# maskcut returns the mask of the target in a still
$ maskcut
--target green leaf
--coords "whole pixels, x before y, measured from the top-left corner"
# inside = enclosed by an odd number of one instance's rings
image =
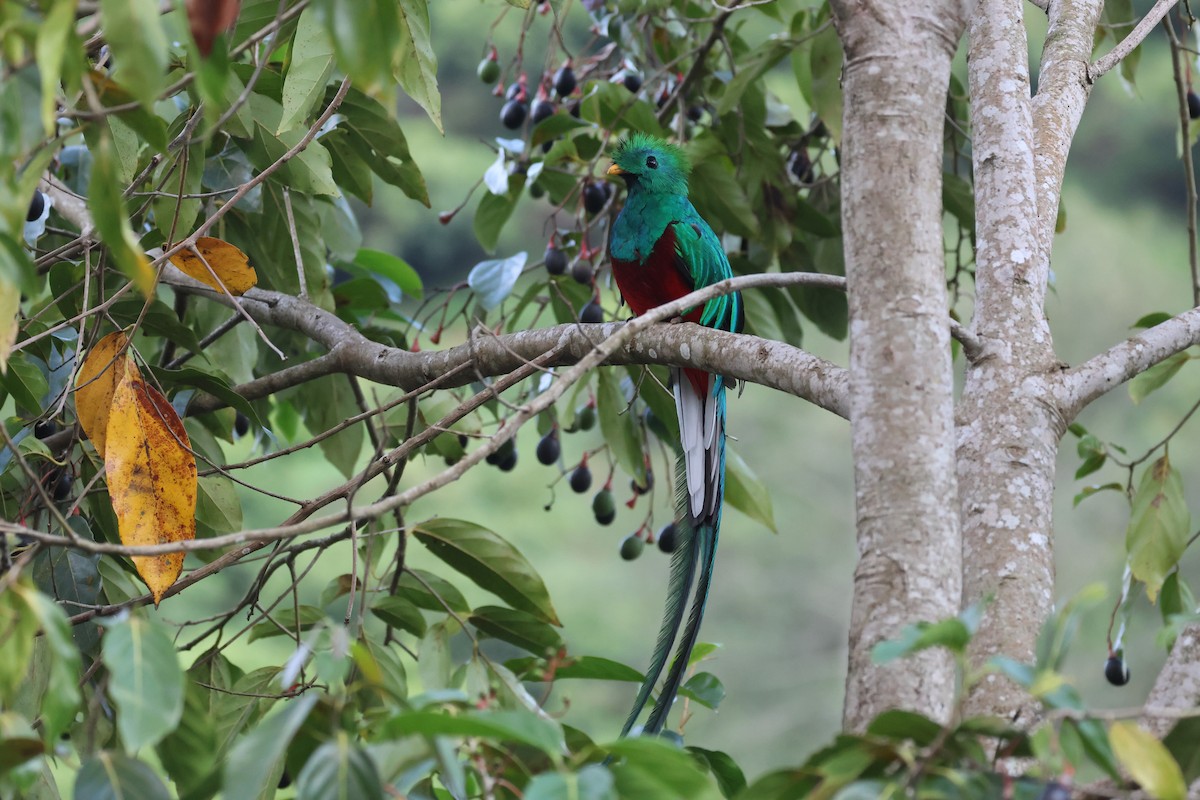
[[[1163,739],[1163,744],[1180,765],[1185,780],[1189,785],[1200,777],[1200,748],[1196,747],[1196,743],[1200,740],[1200,717],[1191,717],[1178,720],[1172,729]]]
[[[620,797],[641,798],[654,798],[658,800],[715,800],[721,797],[721,793],[690,754],[658,738],[640,737],[619,740],[605,747],[618,761],[610,768],[616,780],[617,793]]]
[[[283,107],[273,99],[258,92],[253,92],[247,104],[252,113],[255,124],[252,143],[246,147],[247,154],[258,169],[264,169],[278,161],[291,149],[299,144],[307,131],[292,129],[277,134],[283,117]],[[318,141],[314,140],[283,164],[279,171],[287,177],[293,190],[310,195],[335,195],[341,194],[332,176],[330,155]]]
[[[1145,583],[1148,597],[1153,603],[1167,574],[1175,567],[1183,553],[1189,533],[1190,517],[1183,494],[1183,484],[1179,471],[1170,465],[1169,457],[1164,455],[1145,470],[1133,499],[1130,521],[1126,535],[1126,546],[1130,567],[1135,578]]]
[[[881,737],[897,741],[911,740],[920,747],[926,747],[938,738],[942,731],[941,725],[925,716],[911,711],[892,709],[881,713],[869,723],[867,730],[868,735]]]
[[[47,596],[23,583],[16,583],[4,594],[20,594],[29,610],[28,614],[41,629],[52,656],[46,690],[41,703],[41,720],[43,736],[48,743],[58,742],[60,734],[72,727],[81,699],[79,680],[81,665],[80,654],[72,638],[71,626],[62,608]]]
[[[164,767],[182,795],[188,794],[208,781],[215,783],[221,762],[222,743],[218,735],[218,719],[222,701],[234,687],[233,668],[226,658],[218,654],[208,654],[188,670],[184,699],[184,710],[179,726],[160,742],[156,749]]]
[[[115,64],[114,79],[124,86],[144,107],[151,108],[166,85],[168,66],[168,40],[162,27],[159,5],[155,0],[100,0],[101,24]]]
[[[442,613],[448,609],[458,614],[468,614],[472,608],[458,589],[441,577],[425,571],[407,567],[396,587],[395,596],[406,598],[418,607]]]
[[[507,194],[497,195],[487,191],[482,196],[473,220],[473,230],[481,246],[489,253],[495,252],[501,230],[515,209],[523,185],[515,176],[510,182],[511,189]]]
[[[418,608],[408,599],[396,596],[384,596],[376,599],[371,606],[371,612],[389,625],[409,632],[418,637],[424,637],[427,627],[425,620]]]
[[[975,226],[975,212],[973,188],[963,177],[947,171],[943,176],[943,186],[942,197],[945,210],[955,217],[961,227],[966,230],[973,231]]]
[[[77,60],[81,51],[80,42],[74,28],[76,4],[63,2],[55,4],[49,9],[37,30],[35,61],[41,80],[41,114],[44,131],[49,138],[56,134],[56,103],[60,82],[64,75],[64,62],[66,58]],[[79,65],[73,64],[76,72]]]
[[[319,0],[313,7],[331,37],[338,64],[355,84],[365,88],[378,85],[379,79],[387,75],[390,69],[396,40],[401,35],[396,3],[385,0]]]
[[[476,294],[480,306],[484,311],[498,306],[512,291],[524,269],[528,256],[525,250],[507,258],[482,261],[475,265],[468,275],[468,285]]]
[[[599,764],[589,764],[576,773],[543,773],[535,776],[526,786],[523,791],[523,800],[617,800],[612,774],[607,767]]]
[[[725,502],[762,524],[773,532],[778,532],[773,513],[773,506],[770,493],[743,459],[731,448],[726,445],[726,469]]]
[[[539,659],[530,658],[516,659],[506,663],[512,670],[521,674],[527,680],[569,679],[610,680],[634,683],[641,683],[645,676],[640,672],[622,663],[601,657],[584,656],[572,658],[556,667],[552,676],[540,670],[542,664]]]
[[[346,375],[336,374],[323,377],[307,384],[303,390],[293,395],[293,401],[302,407],[305,413],[307,426],[313,433],[332,429],[361,412],[352,388]],[[366,433],[361,423],[348,427],[321,441],[319,445],[326,458],[335,467],[347,478],[352,477],[356,472]]]
[[[1119,762],[1150,796],[1159,800],[1185,800],[1187,789],[1180,767],[1163,743],[1133,721],[1119,721],[1112,724],[1109,731],[1109,738],[1114,754]]]
[[[727,798],[732,798],[746,788],[746,780],[743,772],[737,763],[727,754],[721,751],[709,750],[689,745],[686,749],[699,761],[706,766],[715,778],[722,793]]]
[[[102,637],[102,657],[109,674],[108,693],[117,706],[117,728],[127,751],[135,753],[143,747],[158,742],[178,725],[183,710],[184,674],[180,668],[173,641],[160,626],[140,617],[132,616],[125,620],[111,625]]]
[[[646,457],[636,418],[620,386],[620,370],[602,368],[597,371],[597,412],[603,437],[618,465],[641,485],[646,485]]]
[[[155,225],[167,243],[175,243],[194,232],[197,215],[201,207],[201,200],[195,197],[189,198],[180,195],[196,195],[200,193],[205,166],[204,144],[198,144],[183,150],[179,150],[174,159],[163,159],[155,174],[154,186],[161,186],[162,195],[155,197],[151,203]],[[174,322],[179,323],[177,314]],[[194,339],[195,334],[188,329]]]
[[[841,78],[843,59],[842,46],[835,27],[829,24],[815,34],[809,47],[809,73],[811,77],[810,92],[804,96],[812,109],[826,126],[834,143],[839,145],[842,134],[842,102]]]
[[[1138,319],[1130,328],[1150,328],[1158,325],[1171,319],[1173,316],[1166,312],[1153,312]]]
[[[297,779],[297,800],[354,800],[358,798],[377,798],[385,796],[382,783],[374,762],[365,750],[352,742],[345,731],[339,730],[332,741],[325,742],[308,758]]]
[[[694,700],[707,708],[716,710],[726,695],[725,687],[716,676],[709,672],[699,672],[688,679],[683,685],[680,690],[682,694]]]
[[[291,58],[284,81],[282,96],[282,116],[276,131],[277,136],[306,121],[319,100],[323,98],[326,84],[332,72],[335,55],[319,18],[326,4],[306,9],[300,15],[291,46]],[[378,32],[383,28],[362,7],[344,10],[342,19],[370,19],[369,27]],[[358,49],[366,50],[365,43],[360,39]],[[340,30],[342,26],[334,24],[335,30]],[[351,69],[346,72],[357,78]]]
[[[88,207],[97,230],[119,268],[138,288],[148,298],[153,290],[155,275],[130,226],[122,195],[122,188],[117,173],[117,156],[111,135],[102,135],[91,149],[93,158],[88,193]],[[123,0],[110,0],[117,4]],[[152,14],[157,20],[157,10]]]
[[[1116,482],[1111,482],[1103,485],[1093,485],[1084,487],[1074,498],[1073,505],[1078,506],[1080,502],[1089,497],[1102,491],[1111,490],[1119,492],[1123,492],[1125,488],[1123,484]]]
[[[399,35],[395,42],[393,58],[394,76],[403,90],[425,110],[439,131],[444,134],[441,116],[441,100],[436,78],[437,60],[431,44],[429,18],[426,0],[399,0]]]
[[[1169,617],[1180,614],[1193,614],[1197,607],[1197,602],[1188,584],[1180,575],[1179,571],[1175,571],[1166,577],[1161,589],[1160,610],[1164,623],[1168,622]]]
[[[23,410],[33,416],[41,414],[43,410],[43,399],[49,391],[49,385],[43,372],[22,353],[17,353],[9,360],[6,373],[0,374],[0,387],[12,397],[19,409]]]
[[[28,605],[27,598],[14,591],[0,592],[0,698],[6,707],[10,707],[23,680],[33,652],[34,639],[38,628],[38,622]]]
[[[414,528],[412,533],[436,556],[486,590],[491,592],[516,608],[530,613],[546,622],[556,625],[560,623],[544,584],[532,566],[516,548],[490,530],[466,521],[440,518],[426,521]]]
[[[528,613],[508,608],[488,605],[476,608],[467,621],[478,629],[480,634],[507,642],[535,654],[542,654],[548,651],[555,651],[563,646],[563,640],[555,629],[540,619]]]
[[[1071,727],[1078,735],[1085,751],[1094,763],[1106,772],[1109,777],[1118,782],[1123,780],[1107,735],[1102,724],[1097,720],[1075,720],[1068,718],[1063,720],[1063,727]]]
[[[128,797],[140,800],[170,800],[171,796],[161,780],[146,763],[118,752],[102,751],[83,762],[75,781],[74,796],[75,800],[123,800]]]
[[[234,483],[228,478],[220,474],[203,476],[198,479],[198,488],[196,514],[198,528],[197,532],[198,536],[206,537],[230,533],[242,529],[243,523],[242,507]]]
[[[518,742],[535,747],[556,760],[566,751],[561,726],[552,720],[521,711],[468,712],[456,715],[435,711],[404,711],[390,718],[381,728],[380,737],[395,738],[408,735],[477,737],[500,742]]]
[[[872,661],[877,664],[883,664],[896,659],[931,647],[942,646],[956,653],[963,653],[970,639],[970,632],[965,624],[958,618],[952,618],[935,623],[921,622],[905,626],[897,639],[880,641],[871,650]]]
[[[358,250],[353,262],[371,273],[392,280],[405,295],[417,300],[423,299],[423,285],[419,274],[404,260],[392,254],[364,248]]]
[[[1149,394],[1163,386],[1175,376],[1191,357],[1185,352],[1179,352],[1167,358],[1134,377],[1129,384],[1129,393],[1132,400],[1135,404],[1139,404]]]
[[[258,800],[275,787],[284,768],[288,746],[318,701],[318,693],[310,692],[298,698],[287,701],[282,711],[266,720],[236,742],[225,763],[223,794],[225,800]]]

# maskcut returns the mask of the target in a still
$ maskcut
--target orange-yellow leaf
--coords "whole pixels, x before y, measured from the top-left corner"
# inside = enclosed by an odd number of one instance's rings
[[[231,295],[240,296],[257,284],[256,270],[248,264],[248,256],[235,246],[216,238],[200,236],[194,249],[185,249],[171,257],[171,262],[183,272],[219,291],[223,286]]]
[[[125,355],[122,376],[113,394],[107,432],[106,477],[122,543],[128,546],[150,545],[194,539],[197,495],[197,471],[189,441],[181,420],[165,397],[145,382],[132,359]],[[156,604],[181,572],[184,554],[180,552],[156,556],[133,556],[135,567],[150,589]]]
[[[106,434],[114,390],[120,379],[124,361],[123,354],[128,344],[128,338],[124,332],[118,331],[104,337],[94,345],[83,363],[76,381],[76,407],[77,415],[85,433],[92,442],[99,456],[105,456]]]

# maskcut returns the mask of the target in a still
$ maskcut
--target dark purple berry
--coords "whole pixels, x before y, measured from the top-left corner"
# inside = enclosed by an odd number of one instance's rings
[[[671,553],[676,549],[677,543],[677,539],[676,526],[675,522],[670,522],[663,527],[659,532],[657,536],[657,543],[660,550],[665,553]]]
[[[1104,671],[1105,676],[1109,683],[1115,686],[1123,686],[1127,684],[1131,677],[1131,673],[1128,667],[1120,656],[1113,655],[1108,658],[1105,664]]]
[[[571,66],[568,64],[562,67],[554,74],[553,79],[555,93],[561,98],[565,97],[571,94],[577,86],[577,82],[575,74]]]
[[[58,431],[58,426],[56,421],[47,419],[35,423],[33,431],[34,435],[37,439],[44,439],[52,435]]]
[[[1189,90],[1186,96],[1189,118],[1194,120],[1195,119],[1200,118],[1200,95],[1198,95],[1193,91]]]
[[[637,559],[642,553],[644,549],[644,541],[635,533],[627,537],[621,542],[620,549],[620,554],[622,559],[629,561]]]
[[[515,440],[509,439],[499,446],[484,458],[487,464],[498,466],[509,457],[510,454],[515,453]]]
[[[583,285],[591,285],[593,278],[593,270],[590,262],[584,259],[578,259],[571,267],[571,275],[574,280]]]
[[[616,513],[615,502],[612,492],[607,488],[603,488],[593,497],[592,508],[597,523],[601,525],[609,525],[614,521]]]
[[[648,493],[654,486],[654,475],[652,470],[648,468],[646,471],[646,481],[644,485],[638,484],[636,479],[631,479],[630,483],[631,489],[636,495],[643,495]]]
[[[514,130],[520,127],[523,123],[527,115],[528,110],[526,104],[522,101],[513,99],[505,103],[500,112],[500,119],[503,125],[510,130]]]
[[[516,467],[518,460],[518,454],[515,447],[496,465],[500,470],[506,472],[511,471]]]
[[[60,502],[64,501],[70,497],[74,479],[72,473],[66,469],[61,470],[53,484],[52,491],[53,497],[55,501]]]
[[[581,464],[569,475],[569,484],[573,491],[577,493],[585,493],[590,489],[593,479],[592,473],[589,467],[585,464]]]
[[[568,258],[565,252],[552,244],[546,248],[544,257],[545,265],[548,272],[553,275],[560,275],[565,273],[568,265]]]
[[[519,96],[523,99],[525,95],[525,88],[519,81],[515,81],[506,88],[504,97],[506,101],[516,100]]]
[[[692,105],[687,108],[686,115],[688,120],[694,123],[698,122],[702,119],[704,111],[702,106],[698,105]]]
[[[571,116],[577,119],[581,117],[581,103],[577,101],[570,105],[569,110]]]
[[[35,191],[27,213],[26,221],[32,222],[40,218],[43,213],[45,205],[45,195],[39,191]]]
[[[632,93],[637,93],[642,85],[642,78],[638,73],[631,71],[626,71],[622,80],[623,85]]]
[[[599,213],[603,208],[607,200],[607,196],[603,187],[607,184],[601,183],[590,182],[584,185],[583,194],[583,201],[585,210],[592,215]]]
[[[585,323],[599,323],[603,322],[604,316],[602,307],[594,300],[584,306],[581,311],[579,317],[580,322]]]
[[[557,428],[552,428],[539,442],[536,449],[536,456],[539,462],[545,465],[551,465],[556,463],[561,453],[561,447]]]
[[[539,99],[534,101],[531,107],[530,119],[533,125],[536,125],[554,114],[556,110],[555,105],[547,100]]]
[[[238,412],[235,418],[234,431],[237,437],[243,437],[250,431],[250,420],[244,413]]]

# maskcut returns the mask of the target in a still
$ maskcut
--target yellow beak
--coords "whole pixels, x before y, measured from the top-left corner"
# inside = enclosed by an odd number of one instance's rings
[[[625,170],[623,170],[617,163],[613,163],[607,171],[607,175],[620,175],[625,174]]]

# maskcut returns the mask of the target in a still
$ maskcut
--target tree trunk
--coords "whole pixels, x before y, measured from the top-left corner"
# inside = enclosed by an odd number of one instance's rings
[[[951,60],[968,18],[967,2],[834,1],[832,5],[845,54],[842,160],[842,216],[850,310],[850,413],[855,471],[857,537],[860,560],[855,574],[844,725],[858,731],[886,708],[906,707],[946,721],[952,708],[956,676],[949,656],[938,649],[880,667],[871,661],[871,647],[911,622],[954,616],[960,602],[961,556],[957,508],[951,363],[942,233],[943,114]]]

